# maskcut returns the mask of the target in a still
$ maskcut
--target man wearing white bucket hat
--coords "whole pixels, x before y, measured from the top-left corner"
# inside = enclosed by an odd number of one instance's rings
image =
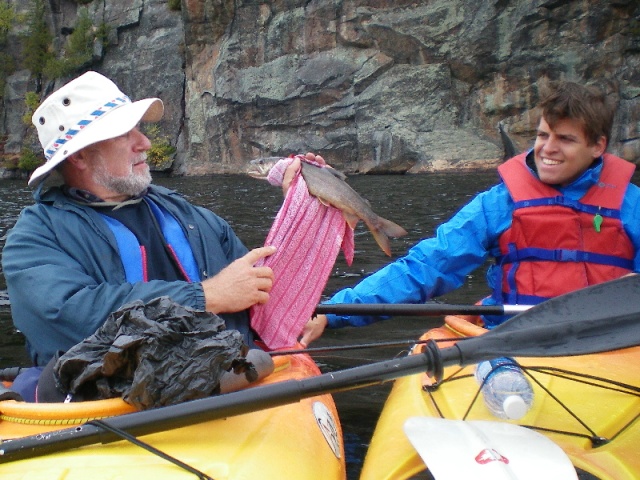
[[[262,247],[249,252],[225,221],[208,210],[192,205],[176,193],[152,184],[146,157],[150,142],[138,128],[139,122],[158,121],[163,115],[163,103],[155,97],[132,102],[111,80],[95,72],[88,72],[65,85],[49,96],[35,112],[33,118],[47,162],[35,170],[28,183],[35,188],[36,205],[25,208],[7,238],[2,260],[15,325],[27,338],[29,352],[36,366],[44,366],[61,351],[65,351],[95,332],[112,312],[134,300],[149,301],[163,295],[184,306],[221,314],[228,327],[244,333],[246,344],[253,344],[247,310],[253,304],[267,302],[274,275],[269,267],[253,267],[258,260],[275,252],[274,247]],[[43,181],[54,171],[62,176],[63,184],[45,190]]]
[[[28,181],[30,186],[37,185],[52,171],[66,159],[84,148],[104,140],[112,139],[131,131],[141,121],[152,122],[159,121],[163,114],[163,105],[160,99],[150,98],[132,102],[115,84],[105,77],[95,72],[87,72],[50,95],[35,112],[32,118],[45,154],[46,163],[35,170]]]

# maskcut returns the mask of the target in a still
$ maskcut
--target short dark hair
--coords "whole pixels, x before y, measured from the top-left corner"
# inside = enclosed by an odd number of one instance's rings
[[[542,98],[539,106],[542,111],[542,116],[552,129],[559,120],[568,119],[577,120],[582,126],[583,131],[588,141],[594,145],[603,135],[609,143],[615,112],[615,106],[599,88],[592,86],[585,86],[574,82],[563,81],[559,82],[550,82],[546,90],[542,92]]]

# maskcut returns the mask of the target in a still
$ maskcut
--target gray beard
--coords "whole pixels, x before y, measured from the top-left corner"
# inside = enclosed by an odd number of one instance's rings
[[[121,195],[134,196],[138,196],[146,190],[152,182],[152,178],[149,170],[141,174],[132,173],[125,177],[117,177],[108,173],[104,167],[102,160],[97,166],[94,173],[94,182],[111,191]]]

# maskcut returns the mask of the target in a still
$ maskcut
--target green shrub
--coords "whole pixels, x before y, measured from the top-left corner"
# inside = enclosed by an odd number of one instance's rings
[[[4,91],[6,83],[6,79],[15,71],[15,62],[11,56],[4,52],[0,51],[0,98],[4,97]]]
[[[176,153],[176,148],[171,145],[167,137],[161,134],[160,127],[154,124],[147,127],[145,132],[151,143],[151,147],[147,152],[147,159],[149,164],[156,167],[168,164],[171,162],[171,157]]]
[[[104,22],[100,24],[96,30],[95,35],[96,39],[98,39],[102,44],[105,48],[108,42],[108,37],[110,33],[111,29],[111,27],[106,23]]]
[[[0,2],[0,43],[5,44],[7,40],[7,36],[9,31],[13,25],[16,18],[16,15],[12,5],[5,2]]]
[[[31,71],[34,76],[41,77],[45,66],[54,56],[51,48],[53,37],[48,28],[46,21],[47,16],[44,1],[42,0],[34,0],[32,6],[27,15],[27,31],[24,37],[24,49],[25,53],[24,62],[24,66]]]
[[[40,101],[40,98],[38,94],[34,92],[27,92],[25,96],[25,100],[26,108],[25,113],[22,118],[23,122],[27,125],[31,125],[31,118],[33,114],[39,105]]]
[[[12,6],[5,2],[0,2],[0,98],[3,97],[7,77],[13,73],[15,69],[15,63],[12,57],[3,50],[7,44],[9,31],[16,20],[16,15]]]
[[[169,0],[169,1],[168,5],[170,10],[175,11],[180,11],[181,9],[181,0]]]
[[[93,44],[97,36],[98,29],[95,29],[85,8],[80,13],[76,24],[73,31],[68,38],[64,57],[59,59],[55,58],[49,58],[44,69],[45,75],[50,78],[58,78],[71,75],[82,67],[91,63],[93,55]]]
[[[18,161],[18,168],[25,171],[30,172],[34,170],[43,163],[42,159],[37,155],[29,148],[23,148],[20,157]]]

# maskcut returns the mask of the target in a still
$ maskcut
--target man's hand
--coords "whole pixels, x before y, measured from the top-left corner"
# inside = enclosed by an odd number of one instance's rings
[[[285,196],[296,174],[301,166],[301,161],[297,158],[295,158],[285,171],[282,184],[283,192]],[[310,152],[305,155],[306,160],[314,161],[322,165],[326,165],[326,162],[323,157]]]
[[[321,336],[328,323],[326,315],[317,315],[317,316],[309,320],[303,329],[302,336],[300,340],[301,345],[306,348],[311,343],[317,339]]]
[[[255,249],[233,262],[212,278],[205,280],[201,283],[204,291],[206,306],[206,310],[213,313],[230,313],[244,310],[255,304],[263,304],[268,301],[274,278],[272,269],[268,267],[254,267],[256,262],[275,253],[276,247],[269,246]]]

